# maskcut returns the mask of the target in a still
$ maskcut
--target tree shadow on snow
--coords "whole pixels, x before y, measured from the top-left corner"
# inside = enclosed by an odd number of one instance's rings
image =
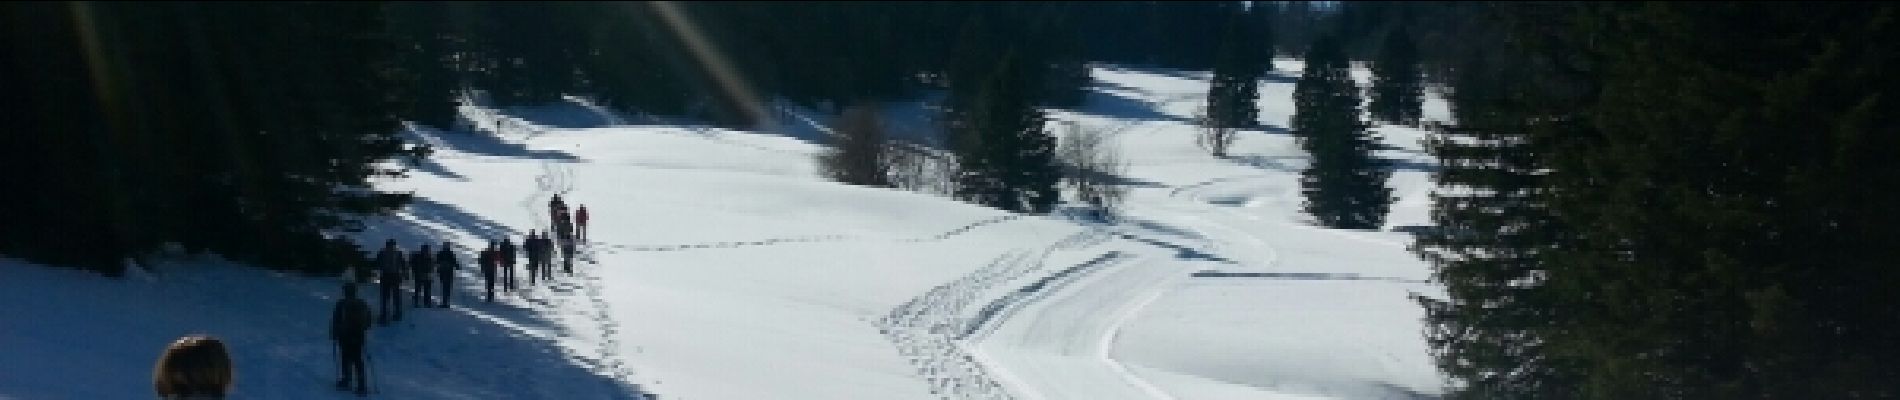
[[[1280,160],[1305,158],[1306,157],[1288,156],[1270,156],[1259,154],[1239,154],[1226,156],[1222,159],[1233,163],[1265,170],[1289,172],[1297,172],[1298,170],[1291,166],[1282,163]]]
[[[425,158],[417,162],[407,164],[416,168],[414,169],[439,177],[459,181],[468,181],[467,177],[450,170],[434,158]]]
[[[1290,135],[1291,133],[1290,129],[1286,127],[1278,125],[1262,123],[1250,128],[1241,130],[1240,133],[1255,133],[1273,135]]]
[[[629,125],[644,120],[638,117],[623,115],[585,98],[568,96],[559,101],[536,106],[509,107],[497,110],[502,116],[514,118],[536,126],[560,129],[579,129]]]
[[[407,132],[422,142],[436,148],[453,150],[457,152],[483,156],[518,158],[525,159],[571,161],[579,158],[565,152],[550,150],[535,150],[527,148],[524,144],[506,141],[491,132],[462,132],[446,131],[418,124],[409,124]],[[430,172],[425,165],[425,172]]]
[[[1295,84],[1299,78],[1299,74],[1297,71],[1293,72],[1286,72],[1275,69],[1270,69],[1264,73],[1259,80],[1275,84]]]
[[[421,220],[440,224],[451,228],[457,231],[489,239],[518,236],[522,233],[515,229],[476,214],[470,213],[454,206],[438,202],[427,198],[415,197],[409,206],[412,215]]]
[[[1389,168],[1396,170],[1404,170],[1426,172],[1433,172],[1438,170],[1438,166],[1434,163],[1415,161],[1417,160],[1405,160],[1385,159],[1384,161]]]
[[[1090,88],[1085,96],[1083,106],[1074,111],[1078,113],[1098,115],[1108,117],[1122,119],[1168,121],[1180,123],[1191,123],[1187,118],[1165,113],[1157,110],[1157,105],[1144,100],[1132,98],[1126,95],[1112,92],[1098,88]]]
[[[1095,182],[1109,185],[1124,186],[1134,188],[1167,188],[1168,186],[1157,182],[1140,179],[1127,176],[1109,173],[1093,169],[1088,169],[1079,171],[1072,171],[1072,173],[1080,174],[1082,178]]]
[[[1200,80],[1204,81],[1209,79],[1211,72],[1204,70],[1185,70],[1170,68],[1136,65],[1114,64],[1103,64],[1096,66],[1109,71],[1138,73],[1163,76],[1180,79],[1195,80]]]

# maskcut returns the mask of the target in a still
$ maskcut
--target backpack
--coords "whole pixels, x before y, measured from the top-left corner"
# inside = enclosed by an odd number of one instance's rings
[[[357,298],[343,300],[338,304],[340,319],[336,328],[339,332],[335,332],[338,340],[358,341],[362,340],[362,334],[370,327],[372,316],[367,302]]]

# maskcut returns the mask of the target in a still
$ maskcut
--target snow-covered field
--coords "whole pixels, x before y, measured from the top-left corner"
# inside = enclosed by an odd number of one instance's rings
[[[467,259],[487,240],[544,229],[548,196],[557,193],[592,213],[590,240],[574,274],[482,304],[472,269],[463,271],[451,310],[413,310],[403,325],[371,331],[372,371],[388,398],[636,398],[647,392],[666,399],[1226,399],[1431,397],[1442,390],[1420,335],[1422,313],[1408,295],[1437,295],[1426,265],[1405,251],[1402,232],[1321,230],[1304,223],[1297,177],[1307,158],[1286,132],[1296,63],[1282,61],[1262,86],[1262,130],[1244,132],[1228,159],[1213,158],[1194,145],[1190,115],[1206,93],[1205,74],[1099,67],[1087,107],[1051,113],[1055,119],[1113,132],[1130,165],[1125,179],[1132,187],[1123,222],[1109,225],[1054,216],[1021,216],[925,194],[836,184],[815,176],[811,128],[787,124],[788,133],[737,132],[601,115],[582,105],[510,111],[465,108],[482,133],[418,132],[438,153],[408,178],[383,185],[419,194],[417,205],[358,237],[365,244],[396,238],[406,250],[427,242],[454,241]],[[338,280],[287,277],[207,260],[178,260],[151,277],[111,280],[4,260],[0,272],[0,398],[138,398],[150,395],[149,371],[162,345],[185,333],[206,332],[226,338],[236,355],[238,398],[341,398],[328,387],[337,374],[323,333]],[[1398,196],[1387,227],[1428,224],[1429,159],[1419,148],[1420,131],[1380,126],[1399,168],[1390,182]],[[1443,120],[1443,104],[1432,101],[1426,116]]]

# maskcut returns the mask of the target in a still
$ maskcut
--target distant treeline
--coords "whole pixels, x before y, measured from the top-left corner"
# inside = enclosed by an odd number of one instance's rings
[[[835,113],[849,102],[907,97],[927,88],[948,88],[947,74],[960,63],[997,61],[966,59],[974,47],[1006,48],[1039,64],[1039,100],[1050,105],[1076,104],[1087,81],[1085,62],[1104,62],[1195,70],[1210,69],[1223,42],[1247,41],[1271,50],[1267,37],[1226,37],[1219,22],[1248,9],[1242,2],[1146,2],[407,2],[390,4],[392,26],[405,52],[404,64],[420,74],[422,82],[416,119],[431,124],[451,123],[453,101],[466,89],[486,89],[502,105],[539,104],[563,94],[586,94],[617,108],[663,114],[693,113],[730,124],[749,124],[745,101],[730,85],[743,85],[751,94],[812,105],[829,104]],[[1255,15],[1263,27],[1275,19],[1316,20],[1322,13],[1300,3],[1261,3]],[[966,31],[983,29],[981,36]]]

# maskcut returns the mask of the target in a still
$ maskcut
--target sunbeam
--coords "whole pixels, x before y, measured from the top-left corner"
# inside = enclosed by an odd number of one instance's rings
[[[656,14],[669,31],[679,38],[697,63],[712,76],[718,86],[732,101],[736,102],[749,121],[755,124],[769,127],[770,115],[764,108],[763,103],[741,73],[693,21],[679,5],[670,1],[651,2]]]

